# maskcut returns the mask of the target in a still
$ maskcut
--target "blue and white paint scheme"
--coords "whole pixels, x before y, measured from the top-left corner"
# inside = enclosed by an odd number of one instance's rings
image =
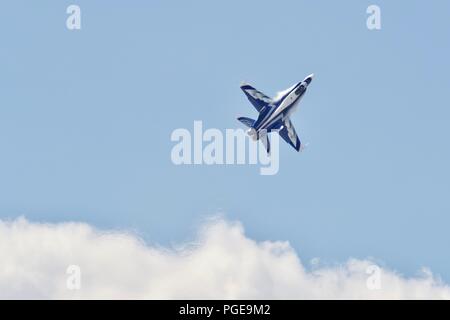
[[[245,117],[240,117],[237,119],[249,128],[247,134],[255,141],[260,139],[269,154],[270,152],[270,143],[268,137],[268,133],[272,131],[278,131],[279,135],[289,144],[299,152],[301,148],[301,143],[297,135],[290,119],[290,115],[296,110],[299,102],[305,93],[314,76],[312,73],[302,81],[296,84],[284,91],[279,93],[273,100],[267,96],[248,84],[242,84],[241,88],[244,92],[251,103],[259,113],[259,117],[255,120]]]

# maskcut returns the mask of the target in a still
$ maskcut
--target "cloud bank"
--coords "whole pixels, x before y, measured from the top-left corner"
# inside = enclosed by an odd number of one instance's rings
[[[178,248],[166,248],[147,245],[136,236],[125,232],[104,232],[82,223],[38,224],[20,218],[11,222],[0,221],[0,298],[51,299],[101,298],[110,299],[299,299],[450,299],[450,287],[435,279],[430,272],[424,272],[422,276],[407,279],[386,268],[379,269],[375,280],[373,272],[373,261],[352,259],[338,266],[318,266],[311,268],[305,267],[289,243],[268,241],[257,242],[247,237],[240,223],[218,219],[201,227],[197,239]],[[71,265],[79,266],[79,290],[70,286],[73,276]]]

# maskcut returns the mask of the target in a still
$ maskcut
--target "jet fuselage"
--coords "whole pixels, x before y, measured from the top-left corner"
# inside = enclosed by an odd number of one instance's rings
[[[301,100],[313,78],[313,73],[303,80],[290,88],[278,99],[267,105],[260,113],[253,126],[249,129],[248,134],[255,140],[259,139],[261,131],[269,132],[275,128],[279,128],[284,125],[284,120],[290,116],[296,109],[300,100]]]

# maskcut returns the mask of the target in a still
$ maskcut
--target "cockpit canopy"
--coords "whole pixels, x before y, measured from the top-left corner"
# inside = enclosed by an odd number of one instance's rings
[[[306,89],[306,86],[304,84],[300,84],[300,86],[296,89],[295,94],[298,95],[302,94]]]

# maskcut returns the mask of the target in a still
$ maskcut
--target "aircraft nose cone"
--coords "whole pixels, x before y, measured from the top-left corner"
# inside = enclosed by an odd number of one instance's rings
[[[307,76],[304,81],[308,83],[309,84],[310,84],[314,76],[314,74],[310,74],[312,75]]]

